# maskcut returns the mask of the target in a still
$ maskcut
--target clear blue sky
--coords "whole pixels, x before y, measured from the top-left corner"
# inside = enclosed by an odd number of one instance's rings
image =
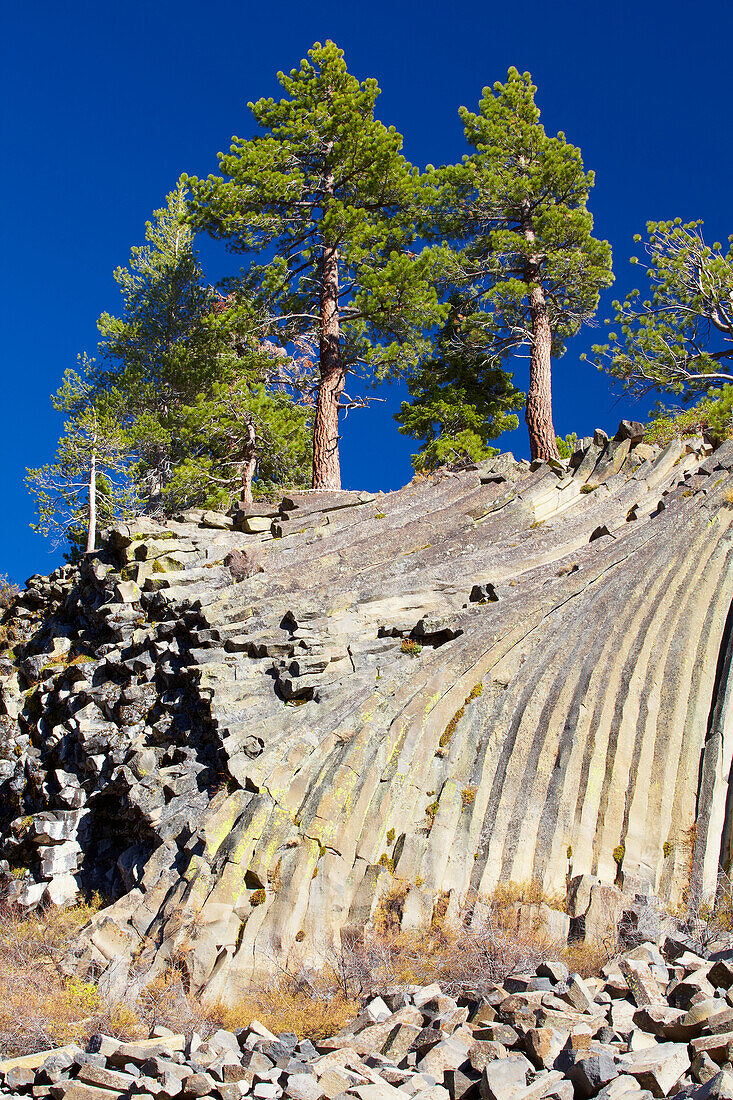
[[[733,233],[730,205],[733,156],[729,62],[733,28],[733,5],[720,0],[581,3],[569,0],[515,4],[470,0],[461,3],[325,0],[203,4],[182,0],[127,0],[119,4],[34,0],[5,6],[0,51],[2,172],[2,361],[4,388],[0,442],[5,491],[0,569],[18,581],[56,567],[62,555],[29,529],[33,509],[23,483],[24,468],[51,460],[61,426],[47,399],[79,352],[96,348],[96,319],[103,310],[118,311],[119,295],[111,273],[142,239],[144,223],[182,172],[204,175],[216,168],[216,151],[227,148],[231,135],[250,136],[247,100],[278,93],[276,71],[295,67],[314,41],[332,38],[344,49],[350,70],[360,78],[375,76],[382,89],[377,114],[405,135],[405,154],[416,164],[451,162],[465,152],[457,106],[476,108],[482,87],[504,77],[509,66],[532,72],[546,131],[564,130],[597,176],[590,203],[598,234],[612,241],[617,282],[597,317],[608,316],[611,300],[632,286],[632,236],[649,218],[704,218],[710,241]],[[409,481],[411,442],[398,435],[392,416],[399,398],[393,392],[388,403],[349,415],[342,443],[345,486],[392,489]],[[635,407],[612,392],[607,379],[578,358],[599,334],[589,330],[575,339],[554,372],[555,426],[560,434],[615,428],[621,415],[645,415],[651,401]],[[524,426],[501,443],[523,456],[528,450]],[[518,385],[524,382],[524,363],[517,363]],[[212,282],[224,273],[208,267]]]

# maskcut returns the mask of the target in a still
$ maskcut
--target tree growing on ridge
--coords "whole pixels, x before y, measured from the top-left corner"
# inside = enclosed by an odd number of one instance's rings
[[[439,189],[436,202],[442,229],[455,246],[451,277],[460,299],[452,331],[447,334],[458,357],[468,351],[468,359],[498,368],[512,354],[529,349],[529,381],[525,413],[533,458],[558,457],[551,407],[551,357],[562,355],[567,341],[597,309],[600,289],[612,283],[610,245],[592,237],[592,217],[585,206],[594,174],[584,172],[580,151],[567,143],[564,134],[546,136],[534,98],[536,90],[529,75],[510,68],[506,82],[484,89],[478,114],[461,107],[459,112],[471,152],[460,165],[439,169],[433,178]]]
[[[684,224],[678,219],[647,224],[648,239],[644,244],[647,262],[631,259],[645,269],[650,285],[648,298],[637,289],[632,290],[623,302],[614,302],[616,324],[620,326],[621,336],[610,332],[608,344],[594,346],[596,364],[623,381],[626,388],[640,395],[654,390],[689,395],[707,390],[711,385],[733,381],[733,237],[727,254],[723,254],[720,244],[706,245],[702,231],[702,220]]]
[[[54,408],[67,415],[54,462],[35,469],[28,469],[26,481],[36,500],[39,522],[32,526],[41,534],[53,536],[55,546],[68,539],[73,551],[95,550],[98,529],[135,512],[137,505],[135,489],[130,477],[130,461],[127,440],[116,419],[94,405],[94,384],[89,379],[93,363],[85,356],[80,356],[80,372],[67,370],[61,387],[51,399]]]
[[[329,41],[323,47],[317,42],[299,68],[277,76],[288,98],[260,100],[248,105],[263,133],[249,140],[233,138],[230,154],[219,156],[221,176],[189,181],[193,193],[192,222],[226,243],[231,252],[272,255],[249,268],[248,286],[259,288],[284,348],[296,337],[311,339],[318,352],[314,423],[313,488],[340,489],[339,414],[349,403],[344,387],[350,372],[384,378],[420,360],[428,345],[424,333],[443,316],[432,281],[432,253],[413,254],[418,175],[401,153],[402,137],[373,117],[379,89],[373,78],[360,82],[348,72],[341,49]]]
[[[285,481],[303,483],[302,452],[307,449],[307,410],[297,408],[288,383],[293,375],[262,341],[263,323],[247,297],[232,295],[224,299],[206,283],[195,251],[193,230],[186,220],[186,188],[181,180],[145,228],[145,245],[132,247],[129,265],[114,272],[122,293],[123,309],[118,317],[105,312],[99,319],[103,365],[96,373],[96,403],[120,420],[134,461],[131,471],[146,511],[166,513],[195,505],[227,507],[237,497],[252,500],[252,483],[258,464],[266,482],[277,470]]]
[[[487,361],[482,346],[470,347],[464,327],[460,347],[451,339],[456,320],[454,310],[436,345],[436,356],[416,369],[406,381],[411,400],[404,402],[395,418],[400,422],[399,432],[422,440],[419,452],[411,458],[413,466],[420,471],[467,461],[475,462],[496,454],[497,450],[488,443],[503,432],[516,429],[519,423],[514,411],[524,405],[524,395],[515,389],[511,375],[494,362]]]
[[[136,455],[140,495],[148,510],[159,508],[166,483],[178,459],[175,425],[176,411],[209,385],[216,376],[218,354],[222,346],[222,321],[214,311],[220,297],[205,282],[193,245],[193,230],[184,222],[186,191],[182,181],[167,195],[165,207],[155,211],[145,228],[145,245],[132,246],[129,265],[117,268],[114,274],[122,295],[122,313],[118,316],[106,312],[98,319],[102,364],[96,374],[96,388],[127,430]]]

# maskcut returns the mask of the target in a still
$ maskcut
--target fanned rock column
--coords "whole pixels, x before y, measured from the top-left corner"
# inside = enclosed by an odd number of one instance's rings
[[[52,613],[46,595],[58,581],[36,580],[7,618],[28,623],[27,639],[5,663],[5,719],[21,752],[2,763],[13,808],[4,847],[17,899],[30,904],[64,876],[66,894],[95,883],[115,898],[87,930],[82,965],[142,957],[153,974],[174,958],[187,961],[192,984],[213,999],[236,1000],[251,974],[296,957],[316,960],[347,926],[369,922],[387,894],[406,928],[429,921],[436,903],[454,920],[501,884],[535,882],[549,895],[568,892],[568,915],[545,906],[537,914],[552,931],[597,933],[616,916],[622,897],[649,890],[676,904],[689,889],[709,894],[728,855],[728,619],[733,593],[731,443],[712,451],[701,439],[654,448],[642,443],[640,426],[624,422],[613,441],[599,431],[567,462],[520,464],[507,455],[461,472],[444,472],[392,494],[300,492],[274,505],[243,505],[233,518],[198,511],[161,527],[148,521],[112,530],[99,553],[66,573]],[[76,834],[46,844],[39,815],[81,814]],[[64,654],[52,656],[51,638],[69,641]]]

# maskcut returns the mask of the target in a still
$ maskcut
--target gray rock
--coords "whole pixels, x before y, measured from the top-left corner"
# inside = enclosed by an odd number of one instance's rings
[[[507,1058],[489,1064],[483,1071],[480,1088],[482,1100],[512,1100],[526,1085],[526,1063],[521,1059]]]

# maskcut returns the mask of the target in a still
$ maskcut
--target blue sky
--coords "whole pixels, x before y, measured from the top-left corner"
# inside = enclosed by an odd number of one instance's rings
[[[504,77],[509,66],[531,71],[547,132],[564,131],[597,175],[590,202],[597,234],[612,241],[617,284],[605,297],[597,319],[609,316],[611,300],[633,286],[632,237],[650,218],[704,218],[708,240],[725,239],[733,230],[729,207],[733,174],[728,63],[733,30],[733,6],[728,2],[661,0],[588,4],[568,0],[514,5],[466,0],[461,4],[373,0],[369,3],[279,0],[268,5],[221,0],[215,5],[165,0],[128,0],[120,4],[32,2],[5,6],[0,54],[0,138],[2,142],[2,364],[4,387],[0,444],[5,490],[0,570],[18,581],[56,567],[62,555],[29,529],[34,510],[23,483],[25,468],[51,460],[61,425],[48,400],[79,351],[95,352],[97,316],[120,307],[113,271],[142,239],[144,223],[182,172],[204,175],[216,168],[216,152],[228,148],[230,136],[253,133],[246,101],[278,93],[276,71],[295,67],[315,40],[333,39],[344,49],[350,70],[360,78],[375,76],[383,90],[376,113],[405,136],[405,154],[417,164],[453,162],[465,151],[457,107],[476,109],[482,87]],[[342,460],[345,487],[396,488],[410,479],[411,442],[398,434],[392,419],[400,394],[388,390],[386,403],[350,415],[343,429]],[[622,415],[644,416],[652,402],[633,405],[578,356],[600,337],[597,328],[575,338],[554,371],[554,417],[559,434],[614,428]],[[529,453],[524,425],[501,443],[521,456]],[[207,277],[220,277],[209,248]],[[524,384],[525,362],[517,363],[518,385]]]

